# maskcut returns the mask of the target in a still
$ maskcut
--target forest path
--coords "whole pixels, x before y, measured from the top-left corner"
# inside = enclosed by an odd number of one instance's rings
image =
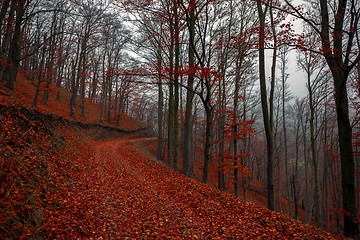
[[[59,199],[60,205],[59,210],[50,221],[53,226],[49,238],[60,238],[74,239],[78,238],[115,239],[264,239],[272,238],[293,239],[303,227],[300,223],[249,203],[244,202],[227,193],[223,193],[209,186],[170,170],[165,166],[149,159],[134,143],[135,142],[155,140],[151,138],[142,138],[138,139],[114,139],[90,143],[92,157],[80,161],[73,177],[74,181],[68,189],[64,199]],[[324,233],[313,228],[308,227],[302,231],[313,239],[332,239]]]
[[[136,148],[132,143],[155,140],[153,138],[139,138],[135,139],[112,139],[100,142],[92,142],[94,153],[94,158],[88,169],[88,173],[93,182],[87,183],[86,192],[82,194],[82,204],[89,206],[87,219],[88,223],[81,229],[86,235],[109,238],[164,238],[193,238],[205,234],[196,226],[204,225],[203,219],[198,216],[193,206],[186,204],[186,197],[181,194],[183,188],[187,188],[178,178],[189,180],[146,157],[141,149]],[[187,193],[192,200],[197,195],[195,187]],[[196,202],[201,205],[207,202],[201,202],[199,197]]]

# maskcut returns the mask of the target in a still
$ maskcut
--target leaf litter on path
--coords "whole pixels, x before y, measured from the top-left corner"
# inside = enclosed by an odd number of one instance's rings
[[[50,216],[51,223],[46,230],[47,238],[65,238],[69,239],[82,238],[141,239],[343,239],[339,236],[336,236],[277,213],[236,198],[230,194],[222,192],[210,186],[198,182],[169,169],[163,165],[149,159],[138,149],[134,147],[133,142],[147,139],[114,139],[101,142],[92,142],[89,149],[83,150],[88,157],[78,159],[76,163],[76,171],[70,172],[73,183],[65,187],[62,192],[57,192],[57,200],[61,204]]]

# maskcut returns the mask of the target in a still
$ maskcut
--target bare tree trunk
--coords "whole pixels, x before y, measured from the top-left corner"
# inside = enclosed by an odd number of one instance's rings
[[[202,182],[204,183],[208,183],[209,163],[210,163],[211,155],[211,141],[212,137],[213,117],[213,109],[211,105],[210,107],[210,97],[208,96],[207,102],[206,100],[207,105],[205,105],[206,122],[205,139],[204,159],[203,173]]]
[[[80,44],[78,44],[77,49],[75,60],[76,61],[72,61],[72,67],[71,65],[72,70],[71,79],[71,88],[70,111],[70,116],[73,117],[75,116],[75,111],[76,101],[79,84],[79,71],[76,71],[78,65],[80,65],[80,54],[81,56]]]
[[[273,128],[272,111],[273,113],[272,105],[273,107],[271,93],[270,94],[270,109],[268,108],[265,69],[265,19],[267,7],[263,11],[261,2],[257,0],[257,6],[259,17],[260,30],[259,31],[259,70],[261,102],[263,115],[263,120],[265,129],[267,144],[267,180],[268,202],[268,208],[271,210],[275,210],[275,205],[274,182],[274,156],[273,133]]]
[[[288,162],[288,140],[287,136],[286,115],[286,102],[287,98],[286,89],[286,81],[288,77],[287,70],[287,60],[288,62],[287,56],[288,50],[286,49],[282,49],[281,52],[281,60],[280,58],[281,63],[280,70],[281,70],[282,90],[282,122],[283,131],[284,151],[285,175],[285,184],[288,203],[289,209],[289,214],[291,218],[293,215],[292,210],[291,197],[289,177]]]
[[[344,235],[348,237],[358,237],[360,233],[357,218],[358,208],[356,204],[355,177],[355,163],[353,154],[352,133],[352,128],[350,123],[348,98],[347,89],[347,80],[350,72],[357,62],[351,63],[352,62],[349,58],[355,32],[350,31],[348,43],[344,44],[344,30],[343,28],[348,0],[339,0],[337,8],[334,18],[334,36],[333,46],[331,46],[330,35],[330,24],[328,6],[328,1],[324,0],[320,0],[321,18],[321,32],[322,48],[325,50],[324,55],[333,77],[335,92],[335,104],[337,116],[338,132],[338,138],[340,150],[341,162],[342,190],[342,197],[344,216]],[[352,20],[350,28],[355,28],[359,21]],[[339,57],[338,55],[346,51],[347,55]],[[357,54],[356,62],[360,60],[360,55]],[[355,3],[351,2],[352,8],[356,8]]]
[[[5,29],[4,31],[4,35],[1,40],[0,57],[1,60],[0,65],[0,79],[3,79],[7,65],[9,64],[8,60],[9,48],[11,43],[12,35],[14,27],[13,24],[15,16],[16,2],[17,1],[12,1],[11,4],[8,14],[7,19],[8,17],[8,21],[6,22],[6,26],[2,26],[2,21],[0,22],[0,26]],[[8,7],[9,3],[4,2],[0,13],[5,15]],[[4,18],[4,15],[0,17]]]
[[[44,62],[45,62],[46,46],[47,46],[46,41],[46,34],[44,37],[44,43],[42,51],[40,63],[38,66],[38,70],[37,79],[38,81],[36,87],[35,94],[33,102],[33,104],[35,107],[37,106],[39,94],[41,86],[43,74]]]
[[[174,144],[173,148],[174,148],[173,154],[174,154],[173,158],[174,168],[177,172],[178,168],[179,146],[179,87],[180,89],[179,83],[179,79],[180,57],[180,31],[179,20],[178,9],[178,5],[175,1],[174,6],[174,45],[175,49],[174,50],[175,57],[174,68],[174,112],[173,110],[174,116],[174,139],[173,144]]]
[[[234,102],[234,107],[233,105],[234,111],[234,126],[232,130],[233,131],[233,135],[236,136],[238,133],[238,127],[236,123],[237,123],[238,119],[238,103],[239,99],[238,99],[240,88],[240,69],[238,68],[236,75],[235,83]],[[235,138],[234,136],[233,145],[233,152],[234,160],[233,158],[234,164],[234,189],[234,193],[236,197],[239,197],[239,186],[238,165],[238,141],[236,137]]]
[[[281,161],[279,152],[281,147],[281,143],[278,144],[278,135],[279,131],[278,130],[279,122],[280,102],[279,104],[280,99],[278,97],[277,102],[277,106],[275,116],[275,121],[273,133],[274,133],[274,146],[275,154],[274,159],[276,160],[277,176],[277,194],[278,204],[277,202],[278,208],[278,212],[282,213],[283,212],[282,208],[281,195]]]
[[[157,155],[157,159],[162,161],[163,159],[163,114],[164,104],[162,84],[162,72],[161,74],[162,68],[161,49],[160,45],[159,47],[158,45],[157,52],[157,58],[158,78],[158,136]]]
[[[106,99],[107,83],[106,72],[105,55],[103,56],[102,65],[102,81],[103,79],[102,85],[102,89],[100,103],[101,108],[100,117],[100,122],[104,121],[106,106]]]
[[[299,158],[300,138],[300,127],[301,118],[300,105],[296,101],[298,112],[297,112],[295,129],[296,134],[295,145],[296,150],[295,151],[295,169],[292,178],[292,185],[294,201],[294,218],[298,220],[299,210],[298,212],[299,205],[298,207],[299,196],[298,183],[297,185],[298,176]],[[300,185],[299,188],[300,190]]]
[[[311,158],[313,167],[314,185],[314,192],[315,214],[315,218],[317,226],[317,227],[321,228],[322,226],[321,203],[320,196],[319,183],[318,162],[316,150],[315,127],[315,122],[314,124],[315,118],[315,105],[313,97],[314,91],[311,86],[312,86],[311,81],[311,74],[309,71],[307,74],[307,80],[309,99],[310,119],[309,120],[310,128],[310,138]]]
[[[28,2],[24,0],[17,2],[17,4],[15,9],[16,15],[15,26],[13,35],[9,51],[8,58],[9,65],[6,67],[5,71],[5,75],[7,80],[6,87],[10,89],[10,90],[14,90],[14,85],[16,80],[20,59],[21,50],[20,46],[21,40],[20,42],[21,34],[21,28],[23,17],[27,3]]]
[[[169,167],[174,169],[175,167],[173,160],[174,160],[174,120],[175,122],[174,115],[174,28],[172,15],[169,22],[170,39],[169,54],[169,67],[171,70],[169,74],[170,75],[169,90],[168,121],[168,142],[167,146],[168,154],[168,165]]]
[[[219,83],[219,93],[218,97],[219,103],[219,114],[218,129],[219,147],[218,152],[219,150],[219,155],[218,176],[218,188],[223,191],[225,191],[225,176],[224,172],[225,164],[225,133],[224,135],[225,127],[225,104],[226,99],[225,90],[225,77],[224,77],[223,78],[220,85]],[[222,75],[224,76],[224,71],[222,69]]]
[[[188,77],[187,86],[187,90],[185,112],[184,126],[183,139],[183,146],[182,144],[183,152],[183,173],[188,176],[192,176],[192,167],[191,152],[192,130],[192,107],[194,94],[193,91],[194,75],[192,72]],[[195,9],[196,8],[192,7],[189,14],[188,24],[189,36],[189,47],[188,52],[189,64],[189,68],[192,69],[195,67],[195,22],[196,18],[195,13]],[[195,0],[191,0],[190,3],[191,6],[195,6]]]
[[[112,89],[113,85],[112,77],[113,77],[111,73],[110,73],[108,77],[108,82],[107,80],[108,84],[107,93],[108,97],[107,116],[107,122],[110,123],[111,121],[111,116],[112,100],[112,91],[113,93]],[[113,70],[108,70],[111,72]],[[110,68],[111,69],[113,68],[109,66]]]
[[[234,114],[233,119],[234,117],[234,125],[232,129],[232,133],[234,137],[233,143],[233,154],[234,158],[233,160],[234,170],[233,174],[234,178],[234,193],[236,197],[239,197],[239,171],[238,166],[239,162],[238,155],[238,140],[235,136],[239,135],[238,134],[239,128],[237,124],[239,116],[239,101],[240,89],[241,73],[241,69],[243,57],[239,51],[236,61],[235,85],[234,94],[233,108]]]
[[[324,160],[323,171],[323,178],[322,189],[324,202],[323,210],[324,208],[323,220],[325,220],[325,224],[329,226],[328,215],[328,211],[327,213],[326,209],[329,209],[328,202],[329,188],[328,186],[330,185],[328,181],[329,157],[327,150],[328,142],[327,136],[328,134],[328,129],[327,124],[328,120],[327,111],[327,107],[325,104],[324,109],[324,116],[323,120],[324,124],[323,133],[323,137],[324,141],[323,146],[323,155]]]
[[[309,165],[308,156],[307,133],[308,129],[307,124],[307,118],[304,122],[302,117],[301,119],[302,130],[303,138],[304,160],[305,164],[305,172],[304,170],[305,178],[305,191],[304,202],[305,218],[304,222],[307,224],[310,224],[312,216],[312,206],[311,199],[309,192]],[[303,111],[305,111],[304,107],[303,106]]]
[[[47,70],[46,77],[46,82],[45,86],[43,99],[45,104],[48,105],[49,99],[50,86],[54,77],[54,72],[55,66],[54,68],[55,54],[55,47],[58,43],[56,41],[55,31],[56,31],[58,27],[57,24],[57,15],[58,14],[54,13],[52,21],[50,30],[49,45],[49,55],[47,60],[46,69]]]

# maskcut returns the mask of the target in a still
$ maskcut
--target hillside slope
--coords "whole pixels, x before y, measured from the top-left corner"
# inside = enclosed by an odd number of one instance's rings
[[[48,105],[43,102],[44,89],[42,86],[39,96],[37,107],[33,107],[33,100],[35,95],[36,87],[31,81],[24,77],[23,73],[18,76],[15,88],[15,91],[10,91],[5,87],[5,83],[1,80],[0,89],[0,104],[5,105],[15,105],[35,109],[44,114],[51,114],[62,117],[71,121],[76,121],[89,124],[100,124],[104,126],[109,126],[114,128],[118,128],[126,130],[134,130],[140,128],[146,127],[145,124],[134,119],[123,113],[121,113],[121,120],[117,126],[113,121],[109,123],[106,121],[100,122],[100,116],[101,110],[100,106],[85,99],[85,116],[81,116],[79,105],[75,110],[75,115],[72,119],[69,114],[69,104],[71,96],[70,92],[63,88],[59,88],[54,86],[48,91],[49,95]],[[59,100],[57,100],[57,95],[61,96]],[[114,117],[114,111],[110,112]]]

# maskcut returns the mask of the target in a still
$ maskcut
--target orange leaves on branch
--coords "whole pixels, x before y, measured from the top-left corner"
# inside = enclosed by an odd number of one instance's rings
[[[82,78],[89,78],[90,76],[90,74],[88,72],[82,71],[80,74]]]
[[[205,79],[214,78],[212,79],[217,80],[222,77],[221,76],[213,67],[205,67],[197,66],[191,67],[181,66],[178,72],[177,73],[171,69],[169,69],[168,67],[167,72],[180,75],[193,75],[201,79]]]

